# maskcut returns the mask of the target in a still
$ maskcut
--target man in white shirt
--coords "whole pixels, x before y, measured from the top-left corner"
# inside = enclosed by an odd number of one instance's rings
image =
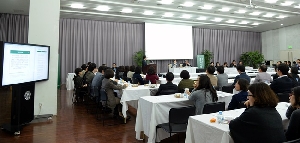
[[[273,80],[270,74],[266,73],[267,69],[267,66],[265,65],[261,65],[258,70],[259,72],[256,76],[254,82],[252,83],[264,82],[268,84],[272,82]]]

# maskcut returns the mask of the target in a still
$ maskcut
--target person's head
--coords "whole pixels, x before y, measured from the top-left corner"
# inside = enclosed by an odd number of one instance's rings
[[[299,63],[300,61],[300,59],[297,59],[296,62]]]
[[[102,64],[102,66],[106,66],[106,64]]]
[[[148,75],[152,75],[156,74],[155,71],[154,67],[151,66],[151,68],[150,66],[147,73]]]
[[[282,63],[281,61],[278,61],[277,64],[278,65]]]
[[[288,75],[289,67],[285,64],[279,64],[278,67],[277,74],[280,76],[284,75]]]
[[[135,72],[135,66],[133,64],[131,67],[130,65],[130,70],[131,72]]]
[[[228,63],[226,62],[224,62],[223,66],[226,67],[228,66]]]
[[[238,79],[235,85],[235,90],[240,91],[247,91],[248,89],[249,84],[248,80],[241,78],[239,79]]]
[[[231,62],[234,64],[236,64],[236,61],[234,60]]]
[[[210,66],[214,66],[214,62],[210,62]]]
[[[238,65],[236,68],[239,73],[244,72],[245,72],[245,66],[243,65]]]
[[[125,72],[127,73],[129,70],[129,66],[125,66]]]
[[[104,72],[104,66],[100,66],[98,69],[98,73],[99,72],[103,74]]]
[[[86,64],[82,64],[81,69],[86,71],[87,69],[87,68]]]
[[[262,107],[274,107],[274,109],[277,105],[277,104],[279,101],[277,96],[269,86],[269,85],[266,84],[262,82],[258,82],[260,83],[255,83],[250,85],[248,89],[248,98],[251,106],[252,105]]]
[[[288,65],[290,66],[291,65],[291,61],[288,61]]]
[[[293,65],[297,64],[296,61],[293,61]]]
[[[213,66],[208,66],[206,70],[207,73],[210,74],[214,74],[215,71],[215,67]]]
[[[278,70],[278,66],[277,65],[275,66],[274,67],[276,74]]]
[[[114,71],[111,69],[106,69],[104,75],[105,78],[108,79],[115,77],[114,76]]]
[[[292,93],[291,93],[289,98],[290,100],[291,106],[296,107],[294,108],[299,108],[300,106],[300,86],[298,86],[292,89]]]
[[[284,64],[287,64],[287,61],[284,61]]]
[[[291,67],[291,73],[294,74],[298,74],[298,68],[296,67]]]
[[[177,63],[177,61],[175,60],[172,62]]]
[[[75,74],[78,76],[82,74],[82,69],[80,68],[76,68],[75,70]]]
[[[88,66],[92,63],[90,62],[88,62],[87,65]]]
[[[173,81],[174,77],[174,74],[172,72],[168,72],[166,75],[166,80],[169,82]]]
[[[197,90],[205,89],[210,91],[212,95],[213,102],[218,100],[218,98],[216,92],[216,91],[213,87],[211,83],[210,78],[206,75],[200,75],[198,79],[198,81],[196,89]]]
[[[114,69],[116,67],[116,63],[113,63],[112,66]]]
[[[90,65],[88,67],[88,71],[93,72],[97,71],[98,70],[97,67],[95,63],[90,63]]]
[[[125,67],[123,66],[119,66],[118,69],[119,72],[124,72],[125,71]]]
[[[188,64],[189,63],[188,60],[185,60],[185,63]]]
[[[221,65],[220,64],[219,62],[216,62],[216,65],[217,67]]]
[[[180,74],[180,78],[185,79],[189,79],[190,77],[189,72],[186,70],[182,70]]]
[[[223,74],[224,72],[224,67],[222,66],[218,66],[217,69],[218,74]]]
[[[266,72],[267,70],[267,66],[265,65],[261,65],[259,68],[259,72]]]
[[[141,74],[141,67],[137,66],[135,69],[135,74]]]
[[[146,56],[144,54],[143,59],[146,60]]]
[[[239,65],[242,65],[242,61],[239,61]]]

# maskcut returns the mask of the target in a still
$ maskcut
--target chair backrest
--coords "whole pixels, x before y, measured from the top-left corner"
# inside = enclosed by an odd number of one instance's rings
[[[227,86],[223,86],[222,88],[222,92],[233,93],[234,86],[233,85],[229,85]]]
[[[285,143],[300,143],[300,137],[299,139],[291,140],[292,141],[282,142]]]
[[[132,78],[132,84],[138,84],[138,80],[136,78]]]
[[[280,102],[289,102],[289,93],[279,93],[277,94],[279,101]]]
[[[107,101],[107,94],[105,90],[103,89],[101,89],[100,92],[100,100],[103,101]]]
[[[195,106],[188,106],[188,107],[172,108],[170,109],[169,114],[169,123],[172,124],[183,124],[188,123],[188,120],[189,116],[194,116],[195,114],[195,110],[196,110]]]
[[[94,97],[98,97],[100,95],[99,92],[99,87],[95,86],[92,86],[91,89],[91,96]]]
[[[239,103],[238,108],[238,109],[242,108],[246,108],[246,105],[244,105],[245,101],[243,101]]]
[[[163,90],[158,94],[161,95],[168,95],[177,93],[179,91],[172,89],[166,89],[168,90]]]
[[[205,104],[203,110],[202,114],[207,114],[214,113],[220,111],[225,111],[225,102],[212,102],[214,103],[209,103]]]

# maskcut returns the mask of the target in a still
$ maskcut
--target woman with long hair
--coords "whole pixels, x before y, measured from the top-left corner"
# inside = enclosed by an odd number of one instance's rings
[[[290,95],[290,99],[291,107],[290,105],[286,113],[287,118],[290,119],[288,128],[285,135],[286,135],[286,138],[288,141],[293,140],[300,138],[300,121],[299,123],[300,117],[300,86],[299,86],[292,89],[292,93]]]
[[[198,79],[198,81],[193,92],[191,93],[187,92],[189,100],[191,100],[195,102],[196,110],[196,114],[198,115],[202,114],[203,108],[206,103],[209,103],[218,101],[218,99],[216,91],[213,87],[208,76],[206,75],[200,75]]]

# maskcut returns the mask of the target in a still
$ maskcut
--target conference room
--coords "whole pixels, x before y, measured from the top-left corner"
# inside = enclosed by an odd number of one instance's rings
[[[36,60],[41,66],[34,68],[21,69],[20,63],[26,63],[22,60],[13,65],[20,70],[8,70],[9,62],[2,61],[1,77],[2,81],[0,100],[0,125],[3,129],[0,133],[0,142],[132,142],[183,142],[190,143],[213,142],[247,142],[243,135],[238,135],[233,124],[245,114],[254,110],[252,100],[259,100],[261,93],[271,92],[267,99],[277,104],[272,104],[272,111],[280,123],[269,128],[283,128],[278,133],[278,143],[296,139],[289,136],[291,124],[298,110],[287,117],[286,112],[297,108],[294,98],[297,102],[298,94],[294,81],[297,81],[300,50],[298,38],[300,34],[299,2],[284,0],[244,0],[234,1],[217,0],[213,1],[207,0],[198,1],[194,0],[97,0],[74,1],[67,0],[0,0],[0,41],[2,41],[1,58],[7,60],[6,55],[20,54],[5,51],[5,44],[25,45],[47,47],[48,52]],[[183,129],[178,133],[168,133],[168,124],[173,117],[185,117]],[[28,74],[44,73],[45,77],[35,80],[24,81],[19,79],[24,71]],[[31,83],[33,91],[17,94],[17,85]],[[230,103],[243,93],[243,102],[238,101],[239,106],[232,110],[228,110]],[[284,79],[293,82],[292,87],[276,82]],[[270,76],[270,80],[258,80],[259,75]],[[259,94],[251,89],[265,87]],[[4,83],[4,79],[17,79],[9,84]],[[162,91],[163,86],[173,87],[173,90]],[[21,103],[30,101],[30,109]],[[283,94],[275,89],[282,89],[288,87]],[[2,125],[14,125],[18,128],[8,128]],[[87,83],[76,87],[77,81]],[[88,89],[80,94],[78,88]],[[93,77],[98,84],[92,87]],[[261,138],[255,142],[269,142]],[[3,74],[12,71],[19,74]],[[20,109],[22,115],[18,113],[15,109]],[[25,112],[28,120],[24,121]],[[251,106],[247,109],[244,104]],[[115,74],[111,78],[111,71]],[[202,97],[206,102],[202,104]],[[225,84],[221,84],[221,78]],[[98,85],[104,83],[103,87]]]

